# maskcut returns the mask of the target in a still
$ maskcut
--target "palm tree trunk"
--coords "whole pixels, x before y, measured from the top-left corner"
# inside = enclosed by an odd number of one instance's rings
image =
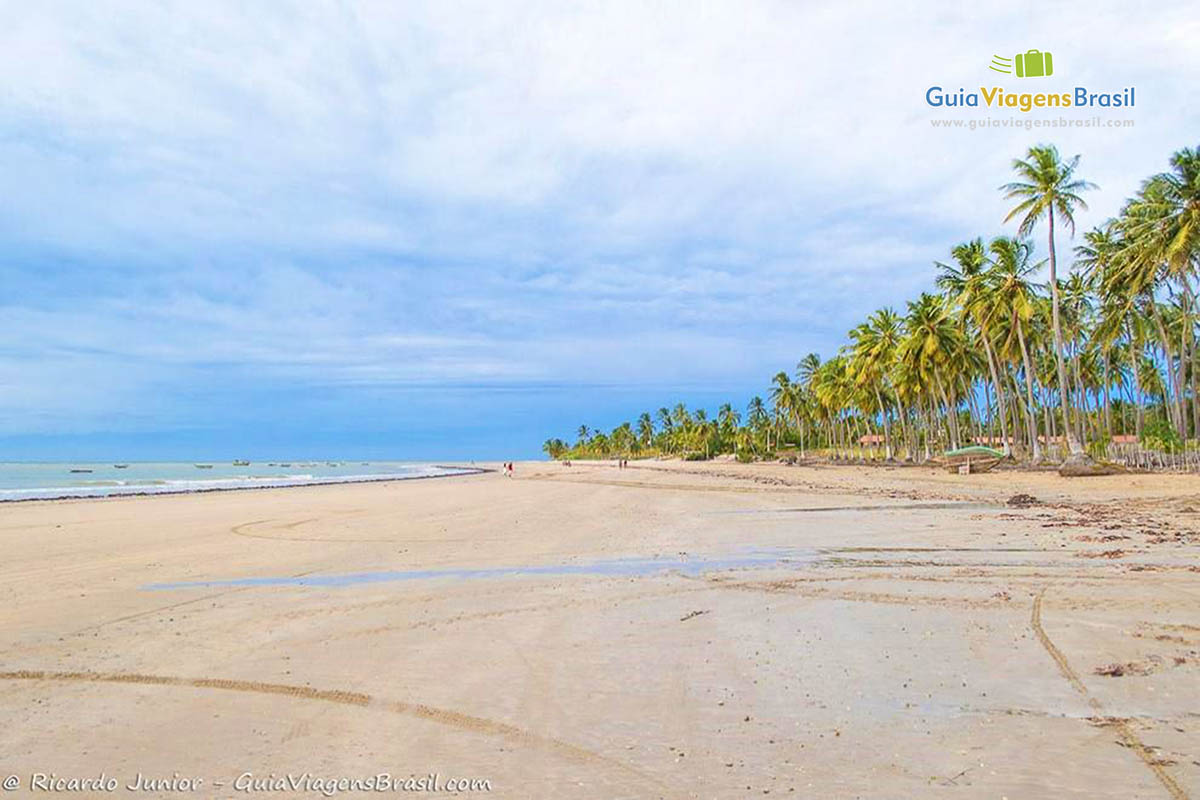
[[[1020,387],[1015,376],[1005,364],[1002,368],[1004,390],[1008,395],[1007,400],[1011,415],[1010,419],[1012,443],[1015,447],[1018,443],[1023,443],[1027,441],[1024,416],[1021,410],[1023,405],[1020,399]]]
[[[998,377],[995,359],[986,328],[981,325],[980,332],[980,337],[983,341],[992,383],[995,390],[999,412],[1003,451],[1006,456],[1011,455],[1011,449],[1008,436],[1007,415],[1007,408],[1004,396],[1004,391]]]
[[[1168,413],[1172,426],[1182,438],[1186,435],[1183,429],[1182,395],[1177,381],[1173,355],[1170,344],[1170,338],[1166,330],[1158,303],[1151,297],[1150,302],[1156,327],[1163,345],[1163,351],[1169,392],[1174,402],[1164,401],[1164,408]]]
[[[1057,271],[1054,230],[1055,226],[1055,217],[1053,207],[1048,214],[1049,265],[1052,302],[1052,323],[1060,398],[1059,396],[1064,432],[1067,439],[1069,451],[1072,456],[1083,456],[1082,446],[1076,439],[1071,429],[1069,403],[1069,396],[1067,392],[1067,380],[1062,333],[1059,309],[1060,304],[1059,289],[1057,281]]]
[[[982,414],[976,397],[976,393],[972,391],[969,382],[963,379],[968,408],[969,422],[968,428],[969,434],[982,440],[985,434],[982,425]],[[985,403],[987,403],[987,410],[990,415],[990,401],[986,398],[990,391],[986,385],[986,381],[983,381],[984,385]],[[973,428],[973,434],[969,433]]]
[[[1076,418],[1076,433],[1078,440],[1085,449],[1090,437],[1090,433],[1093,429],[1088,403],[1090,399],[1088,390],[1084,383],[1081,370],[1082,353],[1078,351],[1078,345],[1076,345],[1077,353],[1075,359],[1075,376],[1078,401]]]
[[[1192,318],[1194,310],[1195,297],[1189,278],[1185,275],[1181,278],[1184,289],[1185,303],[1182,324],[1187,336],[1190,358],[1190,380],[1192,415],[1192,437],[1200,437],[1200,397],[1197,393],[1197,374],[1200,370],[1200,355],[1196,343]]]
[[[1187,343],[1186,308],[1186,298],[1181,304],[1181,316],[1179,357],[1177,365],[1177,381],[1180,422],[1180,435],[1185,441],[1188,437],[1187,393],[1186,388],[1187,383],[1185,373],[1189,358]]]
[[[1037,426],[1034,420],[1035,408],[1033,384],[1033,374],[1030,356],[1026,344],[1020,319],[1016,317],[1015,324],[1018,336],[1018,340],[1022,355],[1027,395],[1029,426],[1031,430],[1031,444],[1034,463],[1039,463],[1042,458],[1041,445],[1037,433]],[[1049,435],[1049,428],[1047,424],[1047,435]]]
[[[934,422],[935,418],[934,405],[934,400],[931,395],[929,402],[928,414],[924,442],[925,461],[928,461],[932,456],[931,452],[932,438],[934,431]]]
[[[893,455],[890,427],[887,410],[884,407],[880,390],[876,384],[874,391],[877,403],[882,419],[885,443],[886,457],[888,461],[892,461]]]
[[[1111,438],[1113,430],[1111,407],[1111,397],[1110,390],[1111,386],[1110,363],[1110,351],[1107,347],[1102,350],[1103,364],[1103,396],[1105,433]]]
[[[942,400],[945,405],[948,422],[947,426],[951,449],[955,449],[959,448],[958,425],[957,415],[954,412],[954,408],[950,402],[950,398],[938,374],[936,368],[933,372],[937,388]]]
[[[957,392],[953,383],[949,383],[948,410],[951,422],[951,427],[952,447],[956,449],[962,446],[962,436],[959,421]]]
[[[1058,447],[1057,440],[1059,438],[1057,426],[1057,416],[1049,413],[1049,404],[1044,399],[1042,405],[1047,431],[1047,437],[1046,441],[1047,445],[1054,441],[1056,449]],[[1043,397],[1053,392],[1048,386],[1043,386],[1042,391]],[[1060,452],[1058,454],[1061,458],[1061,448],[1059,448]]]
[[[1135,411],[1135,433],[1139,441],[1142,435],[1143,421],[1142,393],[1140,384],[1139,361],[1138,355],[1141,348],[1134,335],[1133,324],[1131,320],[1127,322],[1130,338],[1129,349],[1133,383]]]
[[[995,436],[995,415],[993,411],[991,398],[992,392],[987,380],[983,380],[985,396],[984,397],[987,429],[986,434],[989,440],[993,440]],[[983,433],[983,424],[982,417],[976,421],[976,430],[982,437]],[[978,411],[976,411],[972,402],[972,409],[974,414],[978,415]]]

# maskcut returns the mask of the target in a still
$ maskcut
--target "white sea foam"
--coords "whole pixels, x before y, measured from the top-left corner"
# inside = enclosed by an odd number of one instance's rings
[[[0,464],[0,502],[21,500],[96,497],[123,495],[189,493],[258,488],[276,488],[315,485],[405,480],[470,473],[470,468],[445,467],[428,464],[371,464],[377,471],[354,473],[345,462],[330,468],[305,462],[306,472],[253,475],[240,470],[233,474],[200,478],[181,477],[196,468],[190,464],[135,465],[122,469],[122,478],[97,474],[116,468],[106,465],[93,465],[85,480],[71,473],[67,465],[30,465]],[[158,474],[125,477],[124,472],[138,471]]]

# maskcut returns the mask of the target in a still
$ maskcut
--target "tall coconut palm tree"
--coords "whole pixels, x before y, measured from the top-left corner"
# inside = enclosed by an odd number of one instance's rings
[[[892,308],[883,308],[873,313],[866,322],[851,331],[852,351],[851,363],[857,385],[862,389],[869,391],[874,400],[874,411],[879,414],[884,434],[886,458],[890,461],[894,456],[889,410],[883,398],[891,393],[887,379],[903,334],[902,320]]]
[[[788,388],[786,404],[790,414],[790,421],[795,427],[799,435],[800,453],[801,458],[805,458],[806,439],[805,432],[809,411],[808,390],[798,382],[792,382]]]
[[[1034,374],[1026,332],[1035,313],[1036,291],[1030,277],[1042,266],[1042,262],[1031,263],[1032,245],[1027,241],[1009,237],[998,237],[990,243],[991,265],[988,274],[986,301],[1005,322],[1010,341],[1006,342],[1006,349],[1012,351],[1012,338],[1017,345],[1026,391],[1026,417],[1034,463],[1042,461],[1041,443],[1037,434],[1036,407],[1034,396]]]
[[[814,375],[821,365],[821,359],[816,353],[809,353],[798,362],[796,369],[798,382],[807,386],[811,381]]]
[[[812,395],[812,382],[814,376],[821,365],[821,358],[815,353],[808,353],[796,364],[796,379],[793,385],[798,387],[803,404],[800,408],[805,411],[810,410]],[[803,427],[800,433],[803,439]]]
[[[772,378],[772,385],[768,395],[772,405],[774,415],[776,439],[780,436],[779,426],[781,421],[787,418],[790,414],[790,404],[792,397],[791,390],[791,382],[787,372],[780,371]],[[770,443],[768,439],[768,449],[770,449]]]
[[[640,444],[644,447],[650,447],[653,441],[655,432],[654,425],[651,415],[647,412],[643,412],[638,418],[637,427],[637,434]]]
[[[717,421],[719,430],[721,437],[731,440],[740,424],[741,418],[739,412],[729,403],[724,403],[718,408]]]
[[[770,418],[763,400],[758,396],[754,396],[750,401],[747,407],[747,422],[750,428],[758,435],[763,435],[770,422]]]
[[[937,283],[959,307],[964,318],[969,318],[976,324],[983,345],[999,412],[1003,450],[1006,456],[1012,454],[1008,430],[1008,415],[1004,388],[999,378],[996,360],[991,343],[991,325],[993,309],[988,296],[987,253],[982,237],[953,247],[952,256],[958,267],[935,261],[940,271]]]
[[[1025,159],[1015,159],[1011,165],[1018,179],[1002,186],[1006,198],[1020,201],[1006,216],[1005,223],[1020,217],[1018,232],[1021,237],[1028,237],[1043,218],[1047,221],[1049,256],[1049,281],[1051,289],[1052,324],[1059,391],[1059,399],[1064,430],[1072,458],[1083,458],[1083,446],[1072,434],[1068,404],[1067,379],[1061,323],[1055,240],[1055,226],[1056,216],[1069,227],[1073,236],[1075,228],[1074,213],[1077,209],[1087,210],[1087,205],[1079,194],[1096,186],[1075,176],[1080,157],[1076,155],[1064,162],[1053,145],[1037,145],[1029,149]]]
[[[1141,289],[1153,296],[1158,289],[1172,284],[1182,294],[1181,307],[1185,321],[1180,330],[1181,338],[1174,342],[1166,337],[1166,329],[1159,304],[1150,303],[1168,363],[1167,376],[1175,407],[1172,421],[1181,437],[1186,437],[1186,369],[1191,366],[1192,429],[1200,434],[1200,404],[1196,403],[1197,375],[1200,370],[1200,351],[1194,337],[1195,291],[1192,283],[1200,266],[1200,149],[1185,148],[1171,156],[1172,171],[1157,174],[1144,182],[1136,196],[1125,205],[1118,224],[1122,229],[1127,246],[1126,272],[1134,291]]]
[[[961,331],[955,322],[943,296],[923,293],[916,301],[909,301],[905,325],[906,335],[898,349],[898,356],[919,382],[933,389],[929,396],[931,403],[931,415],[939,404],[944,408],[950,434],[951,447],[957,448],[960,441],[957,408],[957,391],[955,387],[955,361],[963,355],[964,345]]]

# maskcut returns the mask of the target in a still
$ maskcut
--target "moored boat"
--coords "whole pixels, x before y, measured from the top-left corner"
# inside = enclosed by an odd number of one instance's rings
[[[970,474],[986,472],[1001,462],[1005,457],[1003,452],[981,445],[973,445],[948,451],[943,455],[943,462],[949,472],[960,474]]]

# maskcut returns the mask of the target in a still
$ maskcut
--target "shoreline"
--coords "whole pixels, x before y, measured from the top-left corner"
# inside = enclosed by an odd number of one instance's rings
[[[160,491],[125,491],[105,494],[67,494],[44,497],[0,498],[0,505],[27,503],[47,503],[110,500],[114,499],[209,494],[232,492],[300,489],[306,487],[368,484],[426,480],[474,475],[495,472],[495,468],[477,467],[467,467],[433,464],[432,468],[456,471],[435,475],[389,476],[374,478],[351,478],[343,480],[330,479],[281,484],[250,486],[209,487],[186,489],[167,489]]]

